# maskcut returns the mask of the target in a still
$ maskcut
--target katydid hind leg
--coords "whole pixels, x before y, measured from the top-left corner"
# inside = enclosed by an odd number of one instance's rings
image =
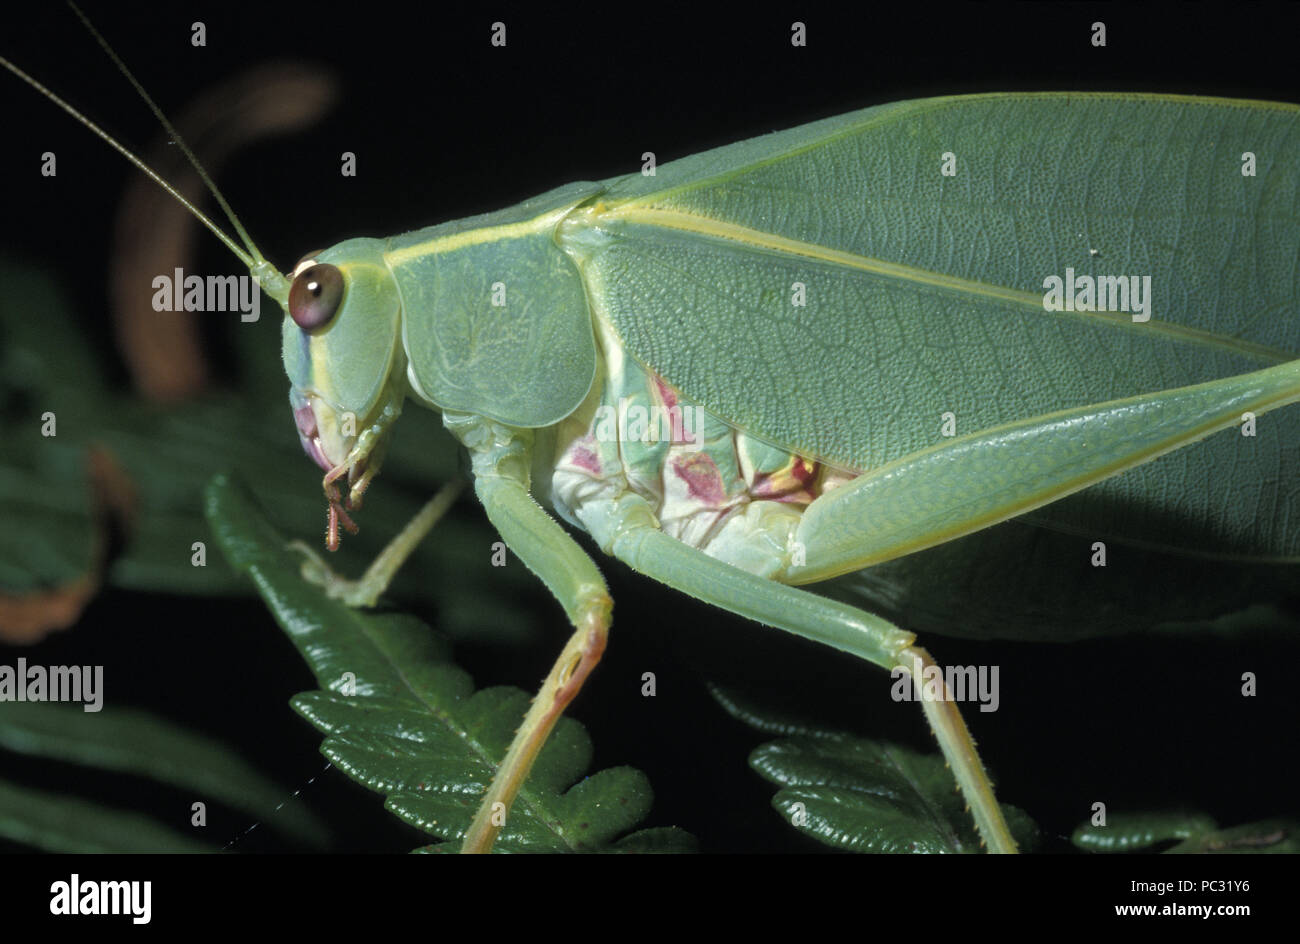
[[[874,469],[819,497],[805,512],[795,535],[795,560],[781,578],[795,585],[823,580],[946,542],[1037,508],[1238,423],[1244,412],[1261,413],[1300,400],[1300,360],[1214,382],[1059,412],[968,435]]]
[[[927,652],[915,646],[915,636],[870,613],[757,575],[684,544],[657,529],[642,498],[626,495],[601,507],[585,509],[594,534],[606,550],[640,572],[712,605],[856,655],[890,670],[901,669],[912,675],[918,662],[924,668],[934,665]],[[945,684],[942,698],[932,704],[923,700],[924,711],[974,818],[982,839],[993,852],[1016,852],[1016,847],[969,733]]]

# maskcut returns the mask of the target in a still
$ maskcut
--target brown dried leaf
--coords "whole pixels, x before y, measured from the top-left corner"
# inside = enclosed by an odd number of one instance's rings
[[[101,585],[108,558],[113,528],[128,531],[134,518],[136,501],[134,488],[128,476],[106,448],[92,445],[87,454],[88,484],[92,494],[93,524],[93,547],[90,569],[84,574],[57,587],[24,594],[0,594],[0,640],[10,644],[25,645],[35,644],[51,632],[66,629],[75,623]]]
[[[188,211],[152,181],[140,175],[128,190],[116,216],[112,284],[116,340],[138,391],[150,400],[170,402],[190,397],[207,386],[208,373],[194,312],[154,311],[152,280],[161,273],[170,276],[176,268],[193,270],[198,223]],[[255,140],[309,126],[325,112],[336,97],[336,83],[322,71],[304,66],[281,64],[256,68],[203,94],[186,108],[175,125],[212,177],[231,154]],[[157,146],[146,161],[191,202],[199,205],[206,188],[178,148]],[[225,230],[231,229],[223,219],[216,220]]]

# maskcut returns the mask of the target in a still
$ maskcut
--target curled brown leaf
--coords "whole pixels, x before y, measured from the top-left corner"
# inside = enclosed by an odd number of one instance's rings
[[[148,399],[169,402],[192,396],[207,386],[209,372],[201,347],[196,313],[153,310],[153,281],[160,273],[170,276],[176,268],[193,270],[198,223],[187,210],[149,179],[139,175],[125,194],[116,217],[111,285],[116,339],[137,390]],[[210,177],[237,150],[258,139],[294,131],[312,124],[328,109],[337,95],[335,82],[321,70],[301,65],[280,64],[259,67],[209,90],[187,106],[174,124],[202,161]],[[177,147],[159,146],[152,149],[146,161],[193,203],[200,204],[206,189]]]
[[[89,448],[87,455],[87,477],[92,509],[92,549],[90,566],[86,572],[58,586],[29,593],[0,593],[0,640],[10,644],[27,645],[36,643],[52,632],[65,629],[74,624],[99,590],[108,562],[114,528],[124,534],[129,531],[134,518],[136,503],[135,490],[128,476],[106,448],[97,445]]]

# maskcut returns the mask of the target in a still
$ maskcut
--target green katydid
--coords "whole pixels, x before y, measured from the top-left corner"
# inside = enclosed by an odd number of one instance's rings
[[[352,239],[305,259],[286,277],[275,272],[239,228],[247,253],[228,243],[286,311],[283,352],[303,447],[325,469],[332,535],[379,469],[384,441],[407,398],[436,410],[472,454],[476,491],[505,542],[555,593],[575,626],[466,838],[466,849],[486,850],[545,737],[599,658],[609,626],[610,602],[597,566],[536,502],[534,495],[635,568],[705,601],[906,672],[930,661],[904,628],[797,588],[953,539],[1115,477],[1128,495],[1159,497],[1186,472],[1178,457],[1143,463],[1300,398],[1300,362],[1274,325],[1293,316],[1296,228],[1285,203],[1296,160],[1297,110],[1292,106],[1167,96],[992,95],[900,102],[778,133],[600,183],[568,185],[508,210],[386,239]],[[953,701],[922,702],[991,850],[1015,848]],[[1046,279],[1151,275],[1142,311],[1045,311]],[[1295,558],[1297,533],[1244,526],[1231,509],[1212,509],[1207,525],[1222,545],[1199,549],[1269,559]],[[438,498],[361,583],[338,580],[316,562],[315,577],[357,605],[373,602],[408,550],[436,521]],[[1111,127],[1073,175],[1050,176],[1034,162],[1049,129]],[[1233,260],[1216,265],[1180,251],[1179,233],[1212,226],[1234,232]],[[1239,481],[1273,475],[1289,444],[1280,434]],[[667,436],[642,436],[625,420],[632,413],[669,418]],[[1112,520],[1097,527],[1109,537],[1152,541],[1151,535]],[[940,418],[951,410],[962,434],[944,437]],[[1019,188],[995,190],[996,175],[1015,173]],[[1109,247],[1102,263],[1092,253],[1083,232]],[[1256,155],[1254,175],[1242,174],[1242,154]],[[955,253],[956,235],[982,251]],[[1131,304],[1145,284],[1129,282]],[[949,177],[949,154],[964,170]]]

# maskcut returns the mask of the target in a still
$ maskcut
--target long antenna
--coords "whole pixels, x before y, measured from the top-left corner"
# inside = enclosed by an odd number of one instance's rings
[[[257,276],[260,284],[274,298],[287,297],[287,283],[277,269],[268,262],[254,243],[221,193],[179,133],[82,11],[70,1],[69,6],[142,98],[168,134],[177,144],[228,217],[248,251],[233,240],[213,221],[150,167],[85,115],[9,60],[0,55],[0,64],[52,102],[104,141],[179,202],[201,222]]]
[[[260,263],[267,261],[251,239],[231,207],[182,137],[102,35],[78,6],[69,0],[69,6],[124,76],[135,89],[169,135],[179,147],[216,200],[231,222],[236,232],[255,260]]]
[[[114,138],[76,109],[38,81],[26,73],[9,60],[0,55],[0,64],[63,110],[99,137],[182,204],[205,225],[234,253],[250,268],[255,264],[255,260],[227,235],[211,220],[150,167],[119,143]]]

